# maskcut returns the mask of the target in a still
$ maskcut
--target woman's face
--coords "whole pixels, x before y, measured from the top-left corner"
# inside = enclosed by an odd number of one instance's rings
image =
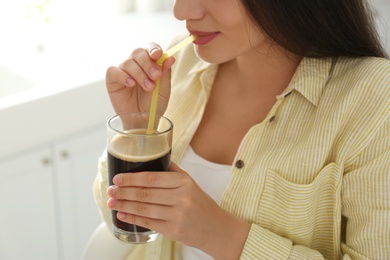
[[[177,19],[186,21],[186,27],[190,33],[199,37],[194,41],[197,54],[202,59],[211,63],[223,63],[243,55],[253,55],[254,49],[261,50],[262,46],[267,47],[269,45],[256,26],[250,20],[241,4],[241,0],[176,0],[174,7],[174,14]]]

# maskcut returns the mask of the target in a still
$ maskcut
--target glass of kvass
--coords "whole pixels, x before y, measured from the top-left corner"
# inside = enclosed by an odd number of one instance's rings
[[[113,185],[113,179],[116,174],[121,173],[131,174],[135,172],[154,171],[167,171],[170,163],[173,125],[167,117],[156,115],[152,132],[150,132],[149,113],[127,113],[129,114],[116,115],[109,119],[107,123],[107,139],[108,173],[109,185]],[[117,211],[112,210],[113,232],[116,237],[123,241],[131,243],[145,243],[153,241],[157,238],[158,233],[143,227],[127,223],[122,221],[117,218]]]

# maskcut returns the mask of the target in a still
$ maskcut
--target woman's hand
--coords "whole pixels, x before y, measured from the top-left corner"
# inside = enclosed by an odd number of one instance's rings
[[[108,188],[107,193],[110,198],[107,203],[110,209],[118,211],[117,217],[122,221],[145,227],[163,234],[173,240],[179,241],[184,244],[200,249],[218,259],[238,259],[241,253],[250,229],[250,224],[230,214],[219,207],[210,196],[205,193],[186,172],[172,162],[168,172],[145,172],[116,175],[113,180],[115,185]]]
[[[171,73],[170,69],[174,62],[174,57],[167,58],[161,68],[157,65],[156,61],[162,56],[163,52],[159,45],[151,43],[145,48],[139,48],[133,51],[129,58],[117,67],[109,67],[106,74],[106,85],[109,96],[114,109],[117,114],[133,112],[148,112],[150,108],[150,104],[152,93],[155,87],[155,81],[160,79],[160,86],[157,113],[163,115],[167,106],[170,94],[170,79]]]

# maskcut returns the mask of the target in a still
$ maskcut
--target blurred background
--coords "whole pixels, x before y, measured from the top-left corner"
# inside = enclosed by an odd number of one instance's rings
[[[97,161],[106,145],[105,128],[106,122],[113,112],[105,90],[104,77],[107,68],[112,65],[118,65],[133,49],[153,41],[165,48],[174,36],[186,31],[183,23],[175,20],[172,14],[173,0],[0,0],[0,206],[0,260],[27,259],[69,260],[80,259],[88,239],[101,221],[92,196],[92,184],[97,172]],[[390,53],[390,0],[370,0],[375,11],[375,17],[383,42]]]
[[[9,260],[35,259],[50,260],[80,259],[89,238],[101,220],[92,195],[92,185],[97,172],[98,157],[102,154],[106,144],[105,125],[108,118],[114,115],[106,93],[104,81],[106,69],[112,65],[117,65],[127,57],[133,49],[153,41],[165,48],[174,36],[185,31],[185,27],[172,16],[172,0],[5,0],[0,0],[0,189],[0,259]]]

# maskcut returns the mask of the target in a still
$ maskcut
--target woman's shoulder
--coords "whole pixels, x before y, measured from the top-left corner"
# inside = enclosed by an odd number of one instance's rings
[[[384,58],[374,57],[366,57],[352,58],[340,57],[337,61],[335,68],[335,75],[345,79],[355,80],[356,82],[377,83],[390,83],[390,60]],[[389,84],[383,86],[389,88],[390,88]]]
[[[359,99],[362,98],[370,98],[373,100],[383,100],[383,102],[389,103],[390,97],[390,60],[374,57],[361,57],[359,58],[338,58],[333,70],[331,78],[332,85],[346,89],[350,94],[354,93],[354,96]]]

